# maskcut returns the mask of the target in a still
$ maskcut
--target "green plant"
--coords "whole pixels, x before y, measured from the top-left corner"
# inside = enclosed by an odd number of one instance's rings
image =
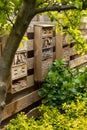
[[[6,130],[28,130],[28,120],[27,116],[23,113],[21,113],[17,115],[16,118],[11,120],[9,124],[9,125],[6,126]]]
[[[77,69],[79,70],[75,69],[68,68],[67,69],[66,64],[64,60],[55,60],[55,61],[52,66],[49,67],[49,71],[46,77],[46,79],[43,85],[42,86],[42,91],[38,93],[40,94],[38,95],[42,96],[45,95],[45,99],[43,99],[42,103],[46,103],[46,104],[58,107],[58,108],[61,107],[62,103],[66,102],[69,103],[74,100],[76,96],[81,95],[86,97],[87,89],[87,68]]]
[[[77,99],[77,101],[75,102],[71,102],[71,104],[64,103],[62,106],[62,108],[64,111],[64,113],[60,113],[60,112],[56,107],[50,106],[41,105],[39,108],[39,110],[41,114],[41,115],[36,121],[33,117],[29,119],[27,118],[26,120],[26,115],[22,114],[18,114],[16,118],[11,120],[7,127],[6,126],[6,130],[87,130],[87,109],[85,105],[85,102],[83,101],[81,101]]]

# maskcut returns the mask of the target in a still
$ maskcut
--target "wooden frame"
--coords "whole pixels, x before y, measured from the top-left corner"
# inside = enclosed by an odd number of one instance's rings
[[[34,26],[35,37],[34,42],[35,58],[35,64],[34,69],[35,67],[35,73],[34,78],[35,76],[35,81],[39,81],[42,82],[44,80],[45,76],[46,75],[48,70],[48,66],[52,64],[54,59],[53,46],[55,45],[54,41],[55,43],[55,39],[53,38],[53,34],[55,27],[54,29],[54,25],[46,24],[38,24]]]

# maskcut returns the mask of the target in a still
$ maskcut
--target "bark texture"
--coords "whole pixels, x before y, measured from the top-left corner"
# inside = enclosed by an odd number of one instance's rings
[[[8,39],[6,43],[6,45],[3,51],[3,53],[1,57],[0,58],[0,122],[1,124],[1,120],[3,109],[5,105],[6,89],[6,82],[9,76],[11,67],[14,57],[14,56],[19,45],[22,38],[25,33],[28,26],[35,14],[34,9],[35,11],[35,4],[36,0],[24,0],[21,8],[17,17],[14,27],[12,29]]]

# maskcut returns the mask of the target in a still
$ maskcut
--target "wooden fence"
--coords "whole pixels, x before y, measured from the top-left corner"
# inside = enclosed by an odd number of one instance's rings
[[[3,112],[2,120],[2,126],[0,127],[3,127],[11,118],[15,116],[18,112],[23,111],[28,114],[29,117],[33,115],[34,116],[36,116],[38,114],[38,110],[37,113],[35,108],[37,108],[41,103],[41,99],[38,95],[38,91],[42,88],[41,87],[42,82],[39,82],[35,81],[34,74],[36,70],[35,67],[35,52],[36,54],[34,47],[35,42],[34,39],[35,35],[34,31],[34,27],[29,27],[26,32],[25,36],[27,36],[28,40],[26,41],[22,40],[22,42],[17,51],[15,55],[14,61],[12,65],[11,74],[10,78],[9,76],[8,87],[8,91],[6,99],[6,105]],[[56,40],[55,29],[53,32],[53,44],[54,42],[53,49],[53,61],[56,57]],[[2,43],[1,45],[4,45],[4,41],[2,38]],[[1,50],[3,50],[3,47],[1,46]],[[20,60],[20,61],[17,59],[18,57]],[[25,45],[23,48],[23,44]],[[22,59],[19,58],[21,57]],[[43,69],[44,71],[44,68]]]
[[[35,65],[36,63],[35,59],[36,51],[34,47],[35,47],[35,43],[34,38],[35,38],[34,27],[29,27],[27,30],[25,35],[28,37],[28,42],[27,40],[25,44],[27,45],[27,46],[25,50],[22,50],[20,55],[22,56],[22,53],[26,53],[24,54],[26,61],[25,60],[23,65],[25,65],[26,66],[22,66],[20,71],[23,71],[23,74],[21,78],[18,78],[22,80],[18,82],[18,84],[15,84],[15,82],[18,79],[15,78],[15,74],[18,74],[18,77],[20,73],[15,73],[20,70],[17,70],[17,67],[15,71],[13,66],[13,68],[12,72],[14,73],[13,77],[13,81],[11,80],[10,79],[11,83],[9,87],[8,85],[8,92],[6,100],[6,106],[3,112],[3,117],[2,126],[13,117],[14,117],[15,114],[21,111],[23,111],[26,113],[28,113],[29,117],[33,115],[36,116],[38,113],[35,108],[40,105],[41,101],[41,100],[38,96],[38,92],[41,88],[41,82],[36,82],[35,79],[34,75],[36,70]],[[53,47],[53,60],[58,59],[65,59],[69,66],[72,67],[78,67],[87,64],[87,54],[83,56],[77,54],[77,53],[73,48],[73,42],[70,46],[68,43],[68,38],[67,40],[66,36],[61,36],[60,34],[56,35],[54,30],[53,37],[54,42]],[[87,28],[85,28],[87,24],[85,23],[84,22],[81,28],[81,32],[82,31],[85,38],[86,38],[86,36]],[[23,84],[23,80],[25,84],[21,90],[21,88],[19,84]],[[14,87],[16,85],[17,85],[16,89],[14,89]],[[27,66],[27,71],[25,71],[25,69]],[[2,48],[0,43],[1,50],[2,52]],[[12,88],[11,89],[12,84],[13,86]],[[45,69],[43,68],[42,68],[43,70]],[[15,58],[16,59],[17,55]]]

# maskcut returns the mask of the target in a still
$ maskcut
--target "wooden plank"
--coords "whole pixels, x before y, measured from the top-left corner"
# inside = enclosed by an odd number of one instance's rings
[[[33,116],[34,118],[38,118],[40,115],[40,113],[37,107],[34,108],[27,113],[27,117],[30,118]],[[1,129],[0,130],[6,130],[5,127]]]
[[[7,118],[20,111],[32,104],[37,101],[41,99],[40,98],[38,95],[38,91],[41,89],[37,90],[19,99],[6,105],[3,112],[2,116],[2,120],[6,119]]]
[[[41,81],[42,76],[41,73],[42,69],[41,71],[42,59],[42,34],[41,36],[42,32],[42,28],[37,26],[35,26],[34,30],[35,28],[35,41],[36,41],[34,45],[35,53],[35,63],[34,70],[35,74],[34,72],[35,76],[34,74],[35,80],[36,81]]]
[[[61,51],[63,51],[62,48],[62,38],[61,34],[57,34],[59,35],[56,35],[56,59],[61,59],[62,57],[63,52]]]
[[[31,76],[27,76],[27,86],[29,87],[34,86],[34,75],[29,75]]]
[[[32,58],[28,58],[27,61],[27,69],[30,70],[28,69],[33,69],[34,67],[34,57]]]
[[[82,56],[70,61],[69,64],[70,67],[73,68],[81,65],[82,64],[86,63],[87,61],[87,55],[83,55],[85,56]]]

